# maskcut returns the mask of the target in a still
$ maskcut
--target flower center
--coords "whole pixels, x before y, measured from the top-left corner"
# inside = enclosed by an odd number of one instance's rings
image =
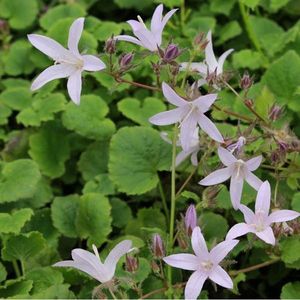
[[[190,108],[188,112],[185,117],[184,117],[180,123],[179,128],[180,128],[185,121],[190,117],[193,112],[198,110],[198,107],[194,105],[191,103],[188,104]]]
[[[243,160],[239,159],[235,164],[235,171],[236,179],[239,180],[243,179],[244,177],[244,168],[245,164]]]
[[[212,269],[213,265],[214,264],[210,261],[209,260],[201,262],[201,264],[200,264],[203,270],[208,271],[210,271]]]
[[[255,214],[255,216],[254,223],[252,225],[257,232],[261,232],[261,231],[265,230],[265,213],[262,211],[260,211]]]

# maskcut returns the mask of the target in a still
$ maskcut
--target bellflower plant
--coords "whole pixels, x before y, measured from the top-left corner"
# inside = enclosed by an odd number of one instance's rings
[[[54,60],[55,64],[42,72],[33,82],[31,86],[31,90],[35,91],[54,79],[68,78],[67,86],[69,95],[72,101],[76,104],[80,104],[80,99],[82,84],[82,71],[99,71],[106,68],[104,62],[97,57],[92,55],[83,55],[79,53],[78,46],[79,41],[82,34],[84,23],[84,18],[77,18],[72,24],[69,31],[68,46],[68,50],[54,40],[48,37],[36,34],[29,34],[28,39],[33,46]]]
[[[212,121],[204,115],[210,108],[217,98],[217,94],[210,94],[203,96],[201,96],[194,100],[188,101],[179,96],[168,84],[164,83],[162,85],[163,94],[169,102],[178,107],[174,109],[166,112],[159,113],[148,120],[153,124],[158,125],[168,125],[180,122],[180,139],[181,145],[184,151],[188,151],[190,147],[190,143],[198,123],[203,131],[207,133],[210,137],[218,142],[223,143],[224,141],[222,135]]]
[[[225,181],[231,177],[230,186],[230,191],[231,201],[233,206],[236,210],[239,208],[243,187],[244,180],[255,189],[258,190],[262,183],[262,181],[255,175],[252,172],[258,168],[262,160],[262,156],[258,156],[251,159],[247,161],[244,161],[233,156],[231,152],[219,146],[218,151],[219,158],[226,167],[222,169],[217,170],[213,172],[200,181],[198,184],[208,186],[218,184]]]
[[[110,252],[104,262],[102,263],[96,246],[93,245],[94,254],[88,251],[81,249],[72,249],[72,260],[63,261],[55,263],[53,266],[58,267],[71,267],[79,270],[86,273],[95,279],[102,283],[109,282],[114,277],[116,266],[120,258],[124,255],[129,252],[132,247],[132,242],[129,240],[124,240],[116,245]]]
[[[160,46],[161,47],[163,30],[166,25],[168,21],[177,10],[178,9],[173,9],[167,13],[164,17],[162,16],[163,10],[163,5],[161,4],[156,7],[151,20],[151,25],[150,30],[147,28],[142,18],[138,15],[138,21],[134,20],[130,20],[126,22],[131,26],[133,32],[136,37],[134,37],[127,35],[119,35],[114,38],[120,41],[127,41],[136,44],[145,48],[153,52],[157,51]]]
[[[164,261],[170,266],[190,271],[194,271],[187,283],[185,289],[185,299],[197,299],[202,289],[204,283],[208,278],[221,286],[229,289],[233,289],[233,282],[227,273],[219,264],[238,243],[238,240],[229,240],[222,242],[217,245],[210,251],[208,251],[204,238],[199,227],[195,227],[192,233],[191,241],[193,250],[196,255],[184,253],[171,255],[164,258]]]
[[[277,210],[269,214],[271,198],[271,190],[269,182],[265,181],[261,186],[258,191],[255,204],[255,213],[243,204],[239,208],[243,214],[246,223],[240,223],[235,225],[231,228],[227,234],[226,239],[234,239],[240,236],[244,235],[248,233],[253,233],[259,238],[269,244],[275,245],[275,239],[273,231],[271,227],[272,223],[284,222],[289,221],[295,219],[300,216],[298,212],[290,210]]]

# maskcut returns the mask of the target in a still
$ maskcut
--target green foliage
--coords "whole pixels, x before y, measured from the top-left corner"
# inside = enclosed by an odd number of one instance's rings
[[[282,299],[295,299],[299,298],[300,294],[300,282],[295,282],[291,283],[288,283],[283,286],[282,289],[280,297]]]
[[[31,218],[33,214],[32,210],[28,208],[26,208],[19,210],[15,211],[11,214],[5,213],[0,213],[0,233],[13,233],[18,234],[26,222]]]

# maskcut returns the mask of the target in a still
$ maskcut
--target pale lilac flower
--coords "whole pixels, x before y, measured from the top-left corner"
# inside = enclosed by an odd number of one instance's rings
[[[28,39],[33,46],[54,60],[55,62],[53,66],[49,67],[40,74],[33,82],[31,86],[31,90],[37,90],[47,83],[55,79],[68,78],[67,86],[69,95],[74,103],[79,104],[80,102],[82,83],[81,73],[84,71],[100,71],[106,67],[104,63],[98,58],[92,55],[80,55],[78,48],[78,44],[83,30],[84,22],[84,18],[77,18],[72,24],[69,31],[68,46],[68,50],[54,40],[48,37],[36,34],[29,34]]]
[[[274,245],[275,243],[275,239],[273,231],[270,225],[273,223],[289,221],[294,219],[300,216],[298,212],[290,210],[279,210],[275,211],[269,215],[271,195],[271,190],[269,182],[265,181],[261,186],[258,191],[255,206],[255,214],[247,207],[241,204],[240,209],[244,215],[245,223],[240,223],[235,225],[231,228],[227,234],[226,239],[227,240],[233,239],[240,236],[244,235],[250,232],[255,234],[259,238],[269,244]]]
[[[94,254],[88,251],[81,249],[72,249],[72,260],[62,261],[54,264],[53,266],[60,267],[72,267],[86,273],[100,282],[103,283],[110,281],[114,276],[117,264],[120,258],[124,255],[130,250],[132,246],[132,242],[129,240],[124,240],[116,245],[110,252],[104,262],[102,263],[96,246],[93,245]]]
[[[169,102],[177,107],[176,109],[156,114],[148,120],[153,124],[158,125],[168,125],[180,122],[180,142],[184,151],[188,151],[190,147],[190,142],[194,133],[198,123],[202,130],[207,133],[210,137],[218,142],[223,143],[224,141],[222,136],[217,128],[208,117],[203,114],[208,111],[217,98],[217,94],[210,94],[203,96],[201,96],[192,101],[188,101],[179,96],[168,84],[164,83],[162,85],[163,94]]]
[[[153,52],[158,50],[157,47],[161,46],[162,40],[162,36],[163,30],[166,24],[171,17],[178,9],[173,9],[167,13],[164,17],[162,16],[163,10],[163,5],[161,4],[156,7],[151,20],[151,25],[150,30],[148,29],[140,16],[137,16],[138,21],[132,19],[126,22],[131,26],[133,33],[136,37],[134,37],[127,35],[119,35],[114,38],[121,41],[127,41],[136,44],[145,48]]]
[[[190,205],[187,210],[185,216],[184,220],[186,231],[187,232],[190,237],[194,229],[197,225],[197,215],[195,205]]]
[[[232,144],[227,147],[227,151],[228,150],[232,153],[236,152],[236,154],[239,154],[246,143],[246,138],[242,136],[239,137],[237,142]]]
[[[202,289],[204,283],[208,278],[221,286],[229,289],[233,289],[233,282],[227,273],[219,264],[238,243],[238,240],[229,240],[221,242],[217,245],[209,252],[207,248],[206,243],[199,227],[195,227],[193,231],[191,241],[193,250],[195,255],[186,253],[170,255],[164,258],[164,261],[171,266],[195,272],[190,276],[185,288],[185,299],[197,299]]]
[[[215,73],[216,76],[220,76],[223,72],[223,67],[225,60],[227,57],[234,49],[230,49],[225,52],[220,56],[218,60],[216,58],[213,49],[212,40],[212,36],[211,31],[209,31],[206,38],[208,42],[205,48],[205,58],[204,62],[196,63],[191,63],[185,62],[180,64],[182,70],[189,68],[190,70],[198,72],[204,79],[211,74]]]
[[[217,170],[213,172],[199,182],[200,185],[208,186],[218,184],[225,181],[231,177],[230,186],[230,191],[231,201],[233,206],[235,210],[239,209],[242,192],[244,180],[255,189],[258,190],[262,183],[262,181],[255,175],[252,172],[258,168],[262,160],[262,156],[258,156],[251,159],[247,161],[244,161],[235,157],[227,150],[219,146],[218,151],[219,158],[226,167],[222,169]]]

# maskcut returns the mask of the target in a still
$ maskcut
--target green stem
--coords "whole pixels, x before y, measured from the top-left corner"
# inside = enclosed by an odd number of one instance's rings
[[[175,124],[174,129],[174,133],[172,145],[172,157],[171,178],[171,205],[170,220],[169,237],[168,252],[170,253],[172,249],[173,245],[173,241],[175,220],[176,200],[176,188],[175,183],[176,177],[175,179],[176,173],[176,151],[177,131],[177,124]],[[171,289],[172,283],[172,269],[169,265],[168,268],[168,278],[169,286]]]
[[[181,27],[182,29],[184,28],[185,18],[185,0],[181,0],[180,16]]]
[[[112,297],[112,299],[118,299],[111,288],[109,287],[108,289]]]
[[[163,206],[166,216],[167,221],[169,224],[169,218],[170,218],[169,214],[169,210],[167,204],[165,195],[161,181],[160,177],[158,175],[159,179],[158,186],[160,194],[162,201]]]
[[[18,265],[16,260],[13,260],[12,262],[13,268],[17,277],[17,278],[21,277],[21,273]]]
[[[279,182],[278,173],[276,169],[276,181],[274,193],[274,205],[276,208],[277,204],[277,198],[278,192]]]

